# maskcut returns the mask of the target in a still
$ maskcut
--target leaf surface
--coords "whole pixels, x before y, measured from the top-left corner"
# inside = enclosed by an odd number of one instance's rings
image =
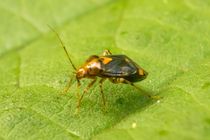
[[[109,139],[121,139],[125,140],[136,139],[187,139],[210,139],[210,46],[210,9],[210,3],[206,0],[202,1],[196,0],[159,1],[129,0],[120,1],[114,0],[92,0],[88,1],[82,0],[69,0],[17,1],[7,0],[0,4],[0,15],[1,19],[0,30],[0,74],[0,139]],[[79,114],[75,115],[77,100],[77,87],[72,68],[57,38],[47,25],[54,27],[61,37],[76,67],[81,66],[89,56],[94,54],[99,55],[106,49],[110,49],[113,54],[125,54],[131,58],[147,71],[149,75],[147,79],[136,84],[146,93],[162,96],[161,100],[153,100],[142,96],[141,92],[137,91],[128,85],[118,84],[120,85],[111,84],[108,80],[104,84],[104,91],[107,104],[105,113],[103,110],[102,101],[98,84],[92,87],[84,98]],[[72,79],[71,87],[67,95],[60,95],[70,79]],[[86,78],[82,83],[81,92],[90,81]]]

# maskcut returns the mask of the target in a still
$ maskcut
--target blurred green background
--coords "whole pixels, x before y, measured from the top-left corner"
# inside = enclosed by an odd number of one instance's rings
[[[97,0],[5,0],[0,3],[0,130],[0,140],[44,140],[79,139],[110,140],[154,140],[158,139],[183,140],[210,140],[210,134],[210,8],[210,0]],[[106,80],[104,90],[107,102],[107,112],[102,111],[102,103],[99,88],[97,84],[88,92],[83,101],[79,115],[75,115],[76,105],[76,82],[72,81],[72,85],[67,95],[61,95],[62,91],[73,76],[73,70],[55,34],[48,28],[47,24],[53,26],[65,43],[73,61],[77,67],[81,66],[88,57],[93,54],[101,54],[104,49],[109,49],[115,54],[125,54],[134,60],[149,73],[147,79],[136,84],[148,93],[161,96],[161,100],[155,101],[142,96],[140,92],[127,85],[115,85]],[[86,79],[82,84],[82,90],[89,81]]]

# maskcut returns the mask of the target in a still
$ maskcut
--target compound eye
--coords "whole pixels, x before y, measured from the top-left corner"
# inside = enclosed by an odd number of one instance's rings
[[[92,67],[89,67],[89,70],[92,71]]]

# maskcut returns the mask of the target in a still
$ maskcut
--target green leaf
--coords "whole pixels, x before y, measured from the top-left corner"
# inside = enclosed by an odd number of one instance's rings
[[[93,139],[97,140],[106,139],[120,139],[124,140],[137,139],[149,140],[154,139],[174,139],[187,140],[210,139],[210,46],[210,2],[206,0],[178,0],[174,1],[118,0],[58,0],[52,1],[48,0],[38,1],[27,0],[20,1],[6,0],[0,4],[0,15],[1,19],[0,30],[0,134],[1,140],[14,139],[44,139]],[[89,90],[82,103],[79,114],[75,114],[77,102],[77,87],[72,68],[55,34],[49,29],[47,25],[54,27],[61,37],[76,67],[81,66],[89,56],[95,54],[100,55],[105,49],[109,49],[115,54],[126,54],[150,73],[147,79],[135,84],[149,94],[162,96],[161,100],[154,100],[144,97],[141,93],[128,85],[118,84],[112,84],[107,80],[104,84],[104,91],[106,98],[106,112],[103,111],[102,101],[98,84]],[[70,79],[74,80],[69,91],[66,95],[60,95]],[[84,78],[81,88],[81,93],[90,80]]]

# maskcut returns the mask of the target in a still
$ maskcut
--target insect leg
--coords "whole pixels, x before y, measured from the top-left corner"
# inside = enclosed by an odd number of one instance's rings
[[[106,105],[105,98],[102,86],[104,81],[107,79],[103,78],[99,81],[100,90],[103,102],[103,103],[104,109]]]
[[[71,86],[72,80],[74,79],[70,78],[68,82],[68,84],[65,88],[63,92],[63,94],[66,94]]]
[[[111,50],[106,49],[106,51],[105,49],[102,55],[104,56],[113,54],[109,51]]]
[[[78,101],[77,108],[77,110],[79,110],[81,103],[81,102],[83,98],[85,93],[87,93],[87,92],[93,85],[96,81],[98,79],[94,78],[88,85],[84,90],[82,95],[81,96]]]
[[[161,98],[159,96],[151,95],[147,93],[143,90],[137,86],[133,83],[125,79],[123,80],[125,80],[124,83],[130,84],[132,86],[140,91],[141,91],[141,92],[143,95],[153,99],[159,100]]]
[[[141,93],[148,97],[153,99],[157,99],[157,100],[161,98],[158,96],[154,96],[147,93],[143,90],[137,86],[133,83],[123,78],[110,78],[109,80],[113,83],[123,83],[128,84],[132,86],[140,91],[141,91]]]
[[[81,84],[79,80],[79,79],[76,78],[77,82],[77,97],[79,101],[80,97],[79,90],[81,85]]]

